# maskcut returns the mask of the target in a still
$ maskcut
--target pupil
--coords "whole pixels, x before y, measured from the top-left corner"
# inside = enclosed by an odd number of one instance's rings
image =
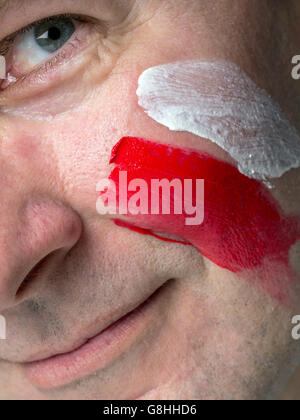
[[[52,54],[60,49],[72,36],[76,32],[76,27],[71,19],[54,18],[49,21],[43,22],[34,26],[34,33],[35,41],[39,47],[40,47],[46,52]]]
[[[49,38],[54,41],[58,40],[61,36],[61,32],[59,28],[57,27],[51,27],[48,31],[48,38]]]

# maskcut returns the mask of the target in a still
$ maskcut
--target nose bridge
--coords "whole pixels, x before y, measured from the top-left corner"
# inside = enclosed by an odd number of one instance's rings
[[[0,158],[0,310],[4,302],[11,298],[14,293],[14,283],[10,280],[12,276],[17,276],[18,264],[23,256],[18,252],[20,231],[20,216],[21,208],[24,207],[24,202],[26,195],[26,188],[25,190],[26,181],[25,170],[22,176],[16,165],[14,160],[7,153],[3,153],[3,146],[2,144]]]
[[[56,250],[64,248],[71,248],[78,240],[81,230],[81,222],[79,217],[72,209],[58,201],[59,192],[54,190],[53,183],[50,177],[51,171],[45,162],[44,166],[37,147],[27,141],[28,149],[17,143],[4,141],[0,147],[0,312],[14,305],[16,301],[16,295],[27,274],[46,256]]]
[[[42,141],[39,142],[37,136],[32,135],[33,127],[27,122],[20,122],[2,114],[0,108],[0,188],[1,186],[0,194],[1,200],[9,201],[14,194],[14,200],[20,199],[22,195],[26,194],[27,190],[40,183],[43,174],[42,155],[44,152],[42,148]]]

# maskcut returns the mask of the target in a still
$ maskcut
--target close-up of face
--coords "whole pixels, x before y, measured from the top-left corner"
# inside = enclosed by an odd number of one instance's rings
[[[299,114],[300,82],[292,77],[293,57],[300,53],[300,3],[296,0],[13,0],[0,0],[0,54],[5,60],[5,71],[0,83],[0,319],[6,334],[0,340],[0,400],[108,400],[179,400],[278,399],[299,396],[293,387],[287,388],[300,363],[300,344],[292,330],[300,319],[300,118]],[[168,180],[173,185],[168,198],[175,211],[164,211]],[[154,186],[163,180],[157,196],[163,202],[156,203]]]

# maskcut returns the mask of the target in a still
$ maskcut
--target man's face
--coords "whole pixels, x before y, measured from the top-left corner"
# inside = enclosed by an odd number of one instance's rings
[[[0,221],[0,311],[7,323],[7,340],[0,340],[0,398],[77,399],[187,398],[192,399],[261,398],[278,391],[299,360],[298,343],[291,338],[292,317],[300,313],[300,297],[296,280],[290,287],[288,304],[280,302],[260,287],[260,277],[250,281],[243,276],[221,267],[205,257],[194,247],[163,240],[115,225],[109,216],[100,216],[96,209],[97,182],[111,172],[109,162],[113,147],[125,135],[208,153],[216,159],[235,165],[230,156],[214,143],[185,132],[172,132],[150,118],[139,105],[136,93],[139,76],[147,68],[161,64],[192,59],[213,61],[228,60],[237,64],[260,86],[271,93],[296,127],[300,127],[296,112],[300,89],[290,76],[290,57],[296,54],[297,29],[287,22],[296,20],[297,9],[292,3],[277,6],[281,13],[272,13],[272,2],[242,1],[170,0],[102,0],[12,1],[1,10],[0,39],[4,39],[27,25],[52,16],[58,16],[52,25],[43,22],[1,45],[0,54],[6,55],[10,78],[0,88]],[[286,214],[300,217],[299,189],[300,171],[296,169],[274,181],[270,193]],[[289,264],[300,280],[299,240],[289,251]],[[58,28],[44,43],[41,35],[54,26]],[[271,285],[275,274],[271,268],[267,274]],[[273,33],[279,36],[275,43]]]

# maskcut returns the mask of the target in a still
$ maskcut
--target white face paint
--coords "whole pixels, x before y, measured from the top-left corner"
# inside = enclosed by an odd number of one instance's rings
[[[210,140],[215,143],[231,155],[236,161],[241,172],[249,177],[264,180],[268,178],[278,178],[292,168],[300,168],[300,137],[296,129],[289,123],[278,105],[267,92],[257,87],[242,70],[235,65],[227,62],[217,62],[213,63],[196,61],[187,61],[158,66],[148,69],[141,75],[137,92],[139,99],[139,105],[144,108],[149,116],[156,121],[174,131],[185,131]]]

